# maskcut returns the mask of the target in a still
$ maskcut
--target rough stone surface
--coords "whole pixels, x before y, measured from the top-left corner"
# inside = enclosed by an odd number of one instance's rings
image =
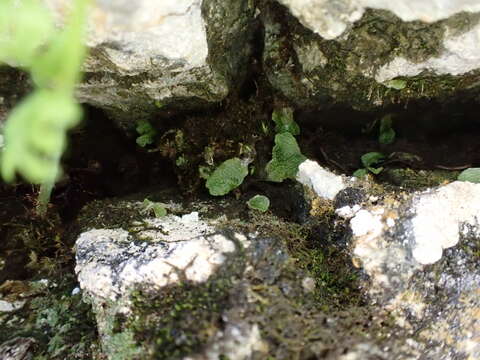
[[[442,1],[427,1],[423,7],[404,2],[374,1],[284,1],[292,11],[273,2],[265,2],[261,7],[261,18],[265,27],[265,50],[263,54],[264,69],[270,84],[277,92],[297,106],[314,108],[329,106],[333,104],[346,104],[359,109],[370,109],[413,99],[428,98],[451,99],[459,90],[466,90],[473,97],[479,92],[474,79],[480,67],[480,53],[478,37],[479,14],[459,11],[479,11],[480,5],[472,2],[457,2],[442,6]],[[318,34],[302,26],[318,20]],[[440,20],[432,23],[426,23],[417,20]]]
[[[458,1],[442,0],[425,0],[420,3],[416,3],[408,0],[391,1],[387,0],[278,0],[287,7],[303,24],[316,32],[326,39],[332,39],[339,36],[356,21],[360,19],[367,8],[390,11],[404,21],[410,21],[419,20],[425,22],[432,22],[447,18],[459,12],[480,12],[480,4],[475,0],[462,0]]]
[[[476,204],[480,185],[456,182],[426,191],[411,193],[382,191],[368,180],[349,181],[332,202],[308,189],[307,194],[314,197],[309,219],[302,225],[285,222],[271,214],[250,213],[248,220],[236,218],[246,203],[232,199],[219,202],[192,201],[187,205],[170,207],[178,214],[156,219],[148,218],[141,221],[134,214],[137,202],[97,202],[84,210],[90,229],[81,234],[77,241],[77,270],[85,299],[93,304],[105,354],[112,359],[121,354],[126,359],[135,359],[141,354],[149,359],[164,358],[192,360],[217,359],[223,355],[231,359],[313,359],[430,359],[451,360],[480,357],[480,329],[478,321],[480,310],[480,234]],[[458,228],[456,232],[442,231],[448,241],[434,234],[428,237],[430,245],[444,247],[442,257],[433,264],[425,264],[413,254],[424,232]],[[421,221],[429,212],[436,223]],[[90,225],[95,223],[103,224],[94,231]],[[87,214],[97,214],[97,220]]]
[[[90,54],[85,64],[84,82],[78,88],[77,95],[80,101],[107,110],[122,127],[133,128],[134,120],[160,112],[159,107],[172,110],[199,107],[220,101],[226,97],[234,83],[241,82],[249,55],[250,22],[253,10],[247,1],[189,0],[159,2],[146,0],[132,2],[104,0],[96,2],[90,13],[88,46]],[[63,0],[44,0],[60,20],[70,2]]]
[[[478,252],[480,248],[479,207],[480,185],[466,182],[455,182],[420,193],[398,197],[386,195],[384,200],[363,206],[350,221],[354,262],[369,275],[368,291],[372,300],[392,314],[397,325],[420,335],[410,340],[408,347],[419,349],[425,358],[454,359],[458,356],[474,359],[480,356],[478,315],[480,311],[480,270]],[[418,343],[419,339],[432,343],[428,348]]]
[[[136,237],[144,241],[136,241],[127,231],[120,229],[105,230],[107,229],[91,230],[82,234],[76,242],[76,270],[81,288],[90,295],[112,301],[130,292],[139,284],[147,284],[153,288],[160,288],[179,281],[182,276],[188,281],[197,282],[204,282],[213,274],[216,268],[222,264],[225,259],[224,254],[236,250],[233,242],[220,235],[215,233],[214,229],[203,222],[186,215],[179,217],[172,215],[161,219],[149,219],[148,225],[152,230],[143,231],[140,226]]]

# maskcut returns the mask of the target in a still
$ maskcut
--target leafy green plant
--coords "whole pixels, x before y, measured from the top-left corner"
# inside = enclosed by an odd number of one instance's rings
[[[383,167],[377,165],[385,159],[385,155],[381,153],[377,152],[370,152],[365,154],[361,156],[361,161],[364,168],[359,169],[354,172],[352,176],[359,177],[363,177],[370,172],[376,175],[380,174],[383,170]]]
[[[380,144],[386,145],[391,144],[395,141],[396,134],[392,126],[393,124],[392,116],[389,113],[380,120],[379,136],[378,140]]]
[[[296,140],[292,134],[288,132],[283,132],[275,136],[275,145],[272,151],[272,160],[266,165],[267,178],[269,181],[280,182],[288,178],[295,178],[298,171],[298,166],[307,159],[301,152]]]
[[[298,124],[294,121],[293,116],[293,110],[290,108],[284,108],[280,109],[273,110],[272,116],[272,120],[276,123],[275,130],[276,133],[281,133],[288,132],[295,136],[300,134],[300,128]]]
[[[225,161],[217,167],[214,171],[208,178],[206,182],[206,186],[208,189],[210,194],[216,196],[221,196],[226,194],[240,185],[248,173],[248,166],[238,158],[233,158]]]
[[[5,147],[2,153],[0,168],[3,178],[7,181],[12,181],[18,171],[29,182],[41,184],[37,210],[40,215],[45,215],[52,188],[60,173],[59,161],[66,144],[66,131],[76,125],[81,117],[81,110],[74,97],[74,89],[81,76],[81,65],[86,54],[83,38],[85,30],[86,11],[89,1],[77,0],[73,2],[73,6],[62,31],[55,31],[53,21],[47,9],[35,0],[2,0],[0,4],[0,61],[29,71],[35,87],[33,93],[22,100],[10,114],[4,128]]]
[[[260,211],[261,212],[266,212],[270,206],[270,202],[269,198],[263,195],[256,195],[249,199],[247,203],[247,204],[249,208]]]
[[[402,79],[393,79],[386,82],[385,81],[385,86],[388,86],[386,87],[391,88],[397,90],[403,90],[407,85],[407,81]]]
[[[157,132],[147,120],[141,120],[137,122],[136,130],[139,135],[136,140],[136,142],[139,146],[144,147],[153,143],[154,141],[154,137],[156,136]]]
[[[457,179],[460,181],[466,181],[474,183],[480,183],[480,168],[469,168],[467,169],[466,169],[460,173]]]

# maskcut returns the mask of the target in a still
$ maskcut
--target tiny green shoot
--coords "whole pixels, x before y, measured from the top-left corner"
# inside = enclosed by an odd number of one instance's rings
[[[256,195],[254,196],[248,200],[247,204],[250,209],[257,210],[261,212],[266,212],[270,206],[270,202],[269,198],[263,195]]]
[[[380,144],[386,145],[391,144],[395,141],[396,134],[392,126],[393,121],[392,118],[391,114],[386,114],[380,121],[379,136],[378,140]]]
[[[154,138],[157,133],[156,131],[150,123],[146,120],[139,120],[137,123],[136,130],[139,135],[136,140],[136,142],[139,146],[144,147],[153,143],[154,142]]]

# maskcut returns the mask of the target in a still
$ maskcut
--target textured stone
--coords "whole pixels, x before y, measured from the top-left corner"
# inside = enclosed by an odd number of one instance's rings
[[[84,66],[85,72],[84,80],[78,88],[77,95],[80,101],[107,110],[123,127],[132,128],[136,120],[159,112],[159,107],[181,110],[203,106],[220,101],[225,98],[231,89],[232,85],[242,81],[249,52],[250,25],[252,10],[247,1],[233,1],[203,0],[159,1],[143,0],[134,2],[103,0],[95,2],[94,8],[90,11],[88,45],[90,53]],[[65,0],[44,0],[60,21],[70,2]]]
[[[305,25],[326,39],[332,39],[339,36],[356,21],[360,19],[367,8],[390,11],[404,21],[411,21],[418,20],[426,22],[432,22],[447,18],[459,12],[480,12],[480,4],[475,0],[462,0],[458,1],[442,0],[425,0],[421,2],[413,2],[409,0],[401,0],[395,1],[381,0],[279,0],[278,1],[288,7],[293,14]]]
[[[480,67],[479,28],[479,14],[460,11],[480,11],[478,3],[463,1],[447,4],[439,0],[426,1],[422,6],[404,1],[329,1],[317,0],[295,1],[281,1],[287,8],[269,1],[261,6],[261,16],[265,29],[265,49],[263,56],[265,74],[272,87],[298,107],[318,108],[338,104],[347,105],[362,110],[375,108],[422,98],[453,100],[456,93],[463,90],[462,98],[475,97],[479,90],[475,79]],[[425,20],[436,22],[424,23]]]

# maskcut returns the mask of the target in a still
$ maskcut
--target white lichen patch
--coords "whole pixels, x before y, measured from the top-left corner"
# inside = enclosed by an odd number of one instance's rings
[[[446,33],[442,48],[441,54],[437,56],[429,58],[425,61],[417,63],[409,60],[403,57],[397,57],[387,64],[383,66],[376,72],[375,79],[379,84],[400,76],[412,77],[417,75],[424,71],[429,71],[439,75],[443,75],[447,74],[454,75],[461,75],[479,68],[480,64],[480,25],[477,25],[465,33],[455,36],[449,36],[448,31]]]
[[[424,194],[419,195],[414,201],[414,205],[413,210],[416,214],[412,220],[412,228],[414,244],[413,255],[417,261],[423,264],[431,264],[437,261],[441,258],[443,249],[451,247],[458,243],[460,236],[461,227],[465,224],[469,224],[476,227],[479,236],[480,230],[478,226],[480,222],[480,184],[475,184],[467,182],[454,182]]]
[[[300,183],[313,189],[318,196],[329,200],[333,200],[337,194],[347,186],[342,177],[335,174],[321,167],[317,162],[311,160],[307,160],[299,165],[299,167],[296,178]]]
[[[182,280],[186,280],[200,283],[206,281],[226,259],[225,254],[235,251],[235,246],[234,242],[216,231],[214,227],[198,219],[198,213],[180,217],[171,215],[162,218],[145,220],[149,230],[135,229],[135,237],[122,229],[94,229],[81,234],[76,243],[76,271],[81,288],[90,295],[104,299],[114,300],[129,293],[137,285],[147,286],[151,288],[157,289]],[[140,237],[148,240],[138,241]]]

